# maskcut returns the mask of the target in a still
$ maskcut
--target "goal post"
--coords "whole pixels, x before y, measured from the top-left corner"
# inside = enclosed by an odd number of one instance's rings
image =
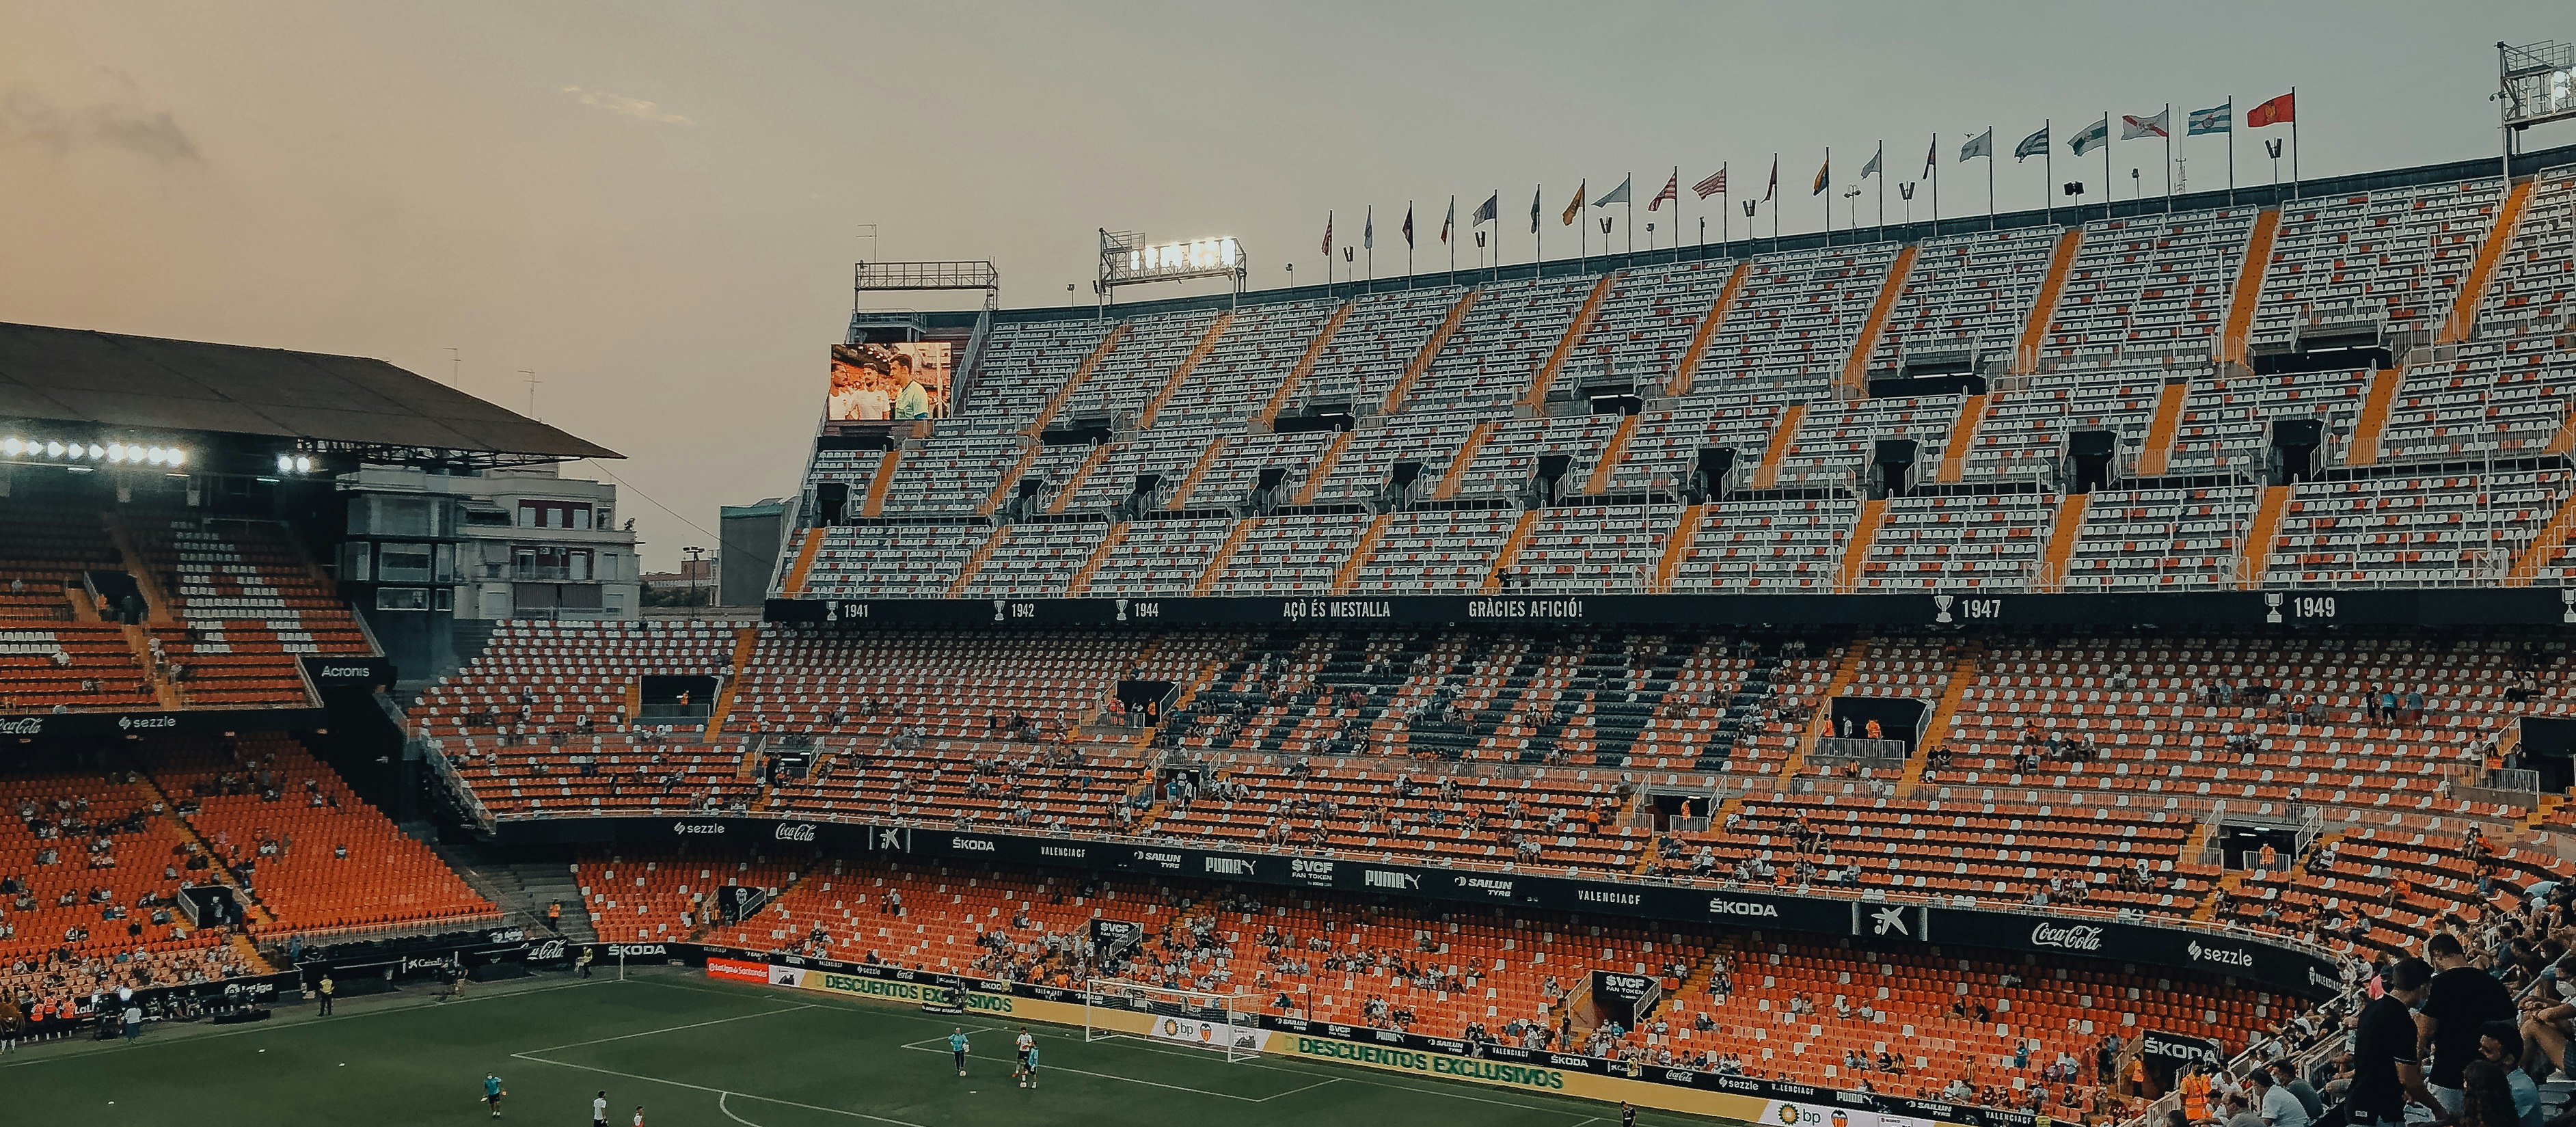
[[[1124,1038],[1187,1046],[1222,1055],[1231,1063],[1260,1056],[1268,1035],[1260,1026],[1261,995],[1253,993],[1206,992],[1172,988],[1124,979],[1092,978],[1085,981],[1083,993],[1085,1042]]]

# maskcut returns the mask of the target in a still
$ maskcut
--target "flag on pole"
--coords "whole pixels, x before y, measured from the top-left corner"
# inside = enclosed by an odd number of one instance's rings
[[[1985,132],[1967,141],[1961,148],[1958,159],[1962,162],[1981,156],[1991,158],[1993,154],[1993,131],[1990,126]]]
[[[1364,217],[1363,249],[1373,249],[1373,205],[1371,205]]]
[[[2266,101],[2249,111],[2246,120],[2247,128],[2263,128],[2274,124],[2294,121],[2294,94],[2285,94]]]
[[[1579,181],[1578,189],[1561,215],[1561,225],[1571,225],[1580,213],[1580,209],[1585,205],[1588,180]]]
[[[1328,217],[1327,226],[1322,238],[1321,253],[1329,257],[1333,251],[1333,222],[1332,213],[1328,211]]]
[[[1533,203],[1530,212],[1530,229],[1533,234],[1538,233],[1540,229],[1540,219],[1542,211],[1541,195],[1543,191],[1543,185],[1534,189]]]
[[[2070,139],[2070,148],[2075,155],[2082,156],[2094,148],[2107,144],[2109,139],[2109,118],[2106,112],[2103,118],[2081,131]]]
[[[1763,198],[1764,203],[1770,201],[1776,192],[1778,177],[1778,159],[1776,154]]]
[[[2215,107],[2191,111],[2187,119],[2187,136],[2232,132],[2232,102],[2223,102]]]
[[[2044,126],[2041,130],[2023,139],[2016,147],[2014,151],[2017,161],[2024,160],[2033,155],[2044,155],[2050,144],[2050,127]]]
[[[1650,212],[1659,210],[1660,204],[1669,200],[1677,203],[1679,186],[1677,170],[1670,178],[1667,183],[1650,202],[1649,207]]]
[[[1445,244],[1449,242],[1454,228],[1455,202],[1452,198],[1439,235],[1439,241]]]
[[[1477,226],[1498,219],[1499,193],[1490,195],[1488,200],[1471,213],[1471,226]]]
[[[1624,179],[1620,185],[1593,202],[1595,207],[1606,206],[1615,203],[1630,202],[1630,193],[1633,173],[1628,178]]]
[[[1722,165],[1720,170],[1693,185],[1692,189],[1698,198],[1705,199],[1708,195],[1721,193],[1727,190],[1727,167]]]
[[[2122,140],[2132,140],[2150,136],[2170,138],[2169,129],[2170,105],[2154,116],[2122,115]]]
[[[1935,173],[1937,160],[1937,134],[1928,148],[1924,170],[1921,176],[1929,176]]]
[[[1400,230],[1406,246],[1410,248],[1415,245],[1413,216],[1413,208],[1410,203]]]
[[[1811,195],[1819,195],[1830,186],[1830,159],[1829,155],[1816,174],[1811,187]]]
[[[1859,174],[1859,179],[1866,179],[1881,172],[1883,153],[1883,141],[1869,161],[1865,163]]]

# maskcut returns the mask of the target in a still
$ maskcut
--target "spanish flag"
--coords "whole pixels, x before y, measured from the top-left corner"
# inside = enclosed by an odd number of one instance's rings
[[[1581,213],[1586,201],[1586,190],[1588,186],[1588,180],[1580,182],[1577,191],[1565,209],[1562,216],[1562,225],[1571,225]]]
[[[1826,190],[1830,183],[1830,154],[1829,149],[1825,162],[1821,165],[1814,179],[1811,189],[1811,195],[1820,194]]]

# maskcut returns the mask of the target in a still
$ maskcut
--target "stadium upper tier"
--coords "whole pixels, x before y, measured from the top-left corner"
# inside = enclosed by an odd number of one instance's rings
[[[308,656],[376,657],[379,651],[365,628],[288,527],[276,521],[221,518],[182,510],[81,508],[72,505],[27,504],[0,509],[0,716],[75,712],[317,707],[318,699],[301,661]]]
[[[1124,316],[1024,311],[996,319],[960,377],[954,412],[882,449],[821,448],[773,594],[823,600],[1448,593],[1519,589],[1601,592],[2141,591],[2553,584],[2569,576],[2576,348],[2564,334],[2576,250],[2576,169],[2562,165],[2510,182],[2460,166],[2380,174],[2318,198],[1946,233],[1928,238],[1762,251],[1758,240],[1473,280],[1441,274],[1208,307],[1152,307]]]

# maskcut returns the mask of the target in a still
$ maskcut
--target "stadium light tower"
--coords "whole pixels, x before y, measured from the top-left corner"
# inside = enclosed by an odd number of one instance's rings
[[[1112,232],[1099,229],[1099,269],[1093,288],[1105,307],[1117,286],[1214,278],[1227,279],[1232,296],[1239,297],[1246,287],[1250,264],[1237,239],[1225,236],[1147,246],[1141,232]]]
[[[2576,118],[2576,47],[2560,40],[2515,46],[2499,41],[2499,90],[2495,98],[2500,108],[2504,173],[2509,182],[2517,135],[2532,126]]]

